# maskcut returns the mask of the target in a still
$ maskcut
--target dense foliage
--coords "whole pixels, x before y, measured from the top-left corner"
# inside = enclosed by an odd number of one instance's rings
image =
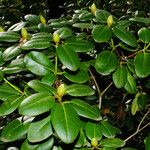
[[[1,142],[4,142],[0,149],[5,149],[9,146],[17,146],[16,142],[20,144],[19,149],[24,150],[47,150],[51,149],[56,150],[66,149],[83,150],[93,149],[112,150],[120,149],[123,150],[150,149],[150,136],[149,132],[145,132],[144,137],[140,142],[141,148],[129,143],[141,133],[148,129],[150,122],[150,103],[149,99],[150,79],[150,31],[149,27],[150,23],[150,19],[136,16],[133,17],[116,15],[105,10],[96,8],[96,4],[90,4],[75,10],[63,17],[46,21],[42,15],[25,15],[22,21],[13,25],[7,29],[0,28],[0,82],[1,80],[0,90]]]

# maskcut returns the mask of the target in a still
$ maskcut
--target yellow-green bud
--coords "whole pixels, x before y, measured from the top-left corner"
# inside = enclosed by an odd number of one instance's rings
[[[53,35],[53,41],[57,44],[60,42],[60,38],[58,33],[54,32]]]
[[[62,99],[61,98],[66,94],[66,91],[65,84],[60,84],[57,88],[57,94],[58,98]]]
[[[40,16],[40,20],[42,24],[46,24],[46,20],[41,14]]]
[[[98,146],[98,142],[96,138],[92,138],[91,141],[91,145],[95,148]]]
[[[113,22],[113,16],[111,14],[107,19],[107,26],[110,27],[112,26]]]
[[[0,28],[0,32],[4,32],[4,30],[1,26]]]
[[[27,39],[28,35],[26,28],[22,28],[21,31],[21,35],[23,39]]]
[[[90,8],[91,12],[95,15],[95,13],[97,9],[95,3],[93,3]]]

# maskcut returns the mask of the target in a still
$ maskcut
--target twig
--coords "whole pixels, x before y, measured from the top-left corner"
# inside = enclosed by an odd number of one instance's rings
[[[99,109],[101,109],[102,103],[102,98],[105,93],[110,87],[113,83],[112,81],[101,93],[101,91],[95,78],[93,74],[89,68],[89,70],[90,74],[93,80],[97,90],[99,98],[98,100],[99,104],[98,103]]]
[[[137,128],[137,130],[131,135],[123,141],[126,142],[136,135],[147,127],[150,126],[150,122],[148,122],[145,126],[142,127],[141,126],[146,117],[150,113],[150,108],[143,117],[140,122]],[[140,127],[141,127],[141,128]]]
[[[96,87],[98,94],[99,98],[98,102],[99,100],[99,109],[101,109],[102,98],[100,89],[96,80],[93,74],[89,68],[89,72],[93,80]]]

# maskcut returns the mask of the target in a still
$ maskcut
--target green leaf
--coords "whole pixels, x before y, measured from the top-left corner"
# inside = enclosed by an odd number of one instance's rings
[[[144,139],[145,149],[145,150],[149,150],[150,148],[150,135],[149,135]]]
[[[62,39],[64,39],[72,36],[73,34],[72,30],[70,28],[66,27],[61,27],[63,28],[60,28],[54,32],[60,35],[58,36]]]
[[[48,150],[52,149],[54,142],[54,138],[52,137],[45,142],[43,142],[39,144],[29,144],[27,140],[24,142],[23,143],[21,147],[21,150]]]
[[[113,31],[116,36],[123,42],[132,47],[136,47],[137,45],[137,40],[135,36],[133,36],[135,35],[125,29],[119,26],[117,26],[113,28]]]
[[[78,56],[76,52],[70,48],[69,49],[65,47],[61,46],[59,46],[56,48],[56,52],[59,59],[65,67],[69,69],[69,70],[76,71],[78,69],[80,61]]]
[[[11,95],[13,96],[8,97],[8,99],[1,104],[0,107],[0,116],[4,116],[10,114],[11,113],[18,108],[18,107],[22,101],[23,99],[23,97],[19,97],[15,95]]]
[[[37,75],[45,75],[49,74],[50,70],[53,70],[53,66],[52,64],[46,55],[40,52],[33,51],[31,52],[25,56],[24,61],[27,69],[33,73]]]
[[[140,93],[140,95],[138,97],[138,105],[139,109],[145,109],[148,102],[148,98],[147,94],[143,92],[144,93]]]
[[[50,116],[48,116],[48,117],[37,122],[35,122],[31,123],[28,130],[27,137],[30,142],[39,142],[46,139],[47,138],[52,135],[53,131],[52,130],[50,119]]]
[[[127,80],[127,76],[128,72],[126,66],[125,66],[121,64],[117,67],[117,68],[115,72],[113,73],[112,78],[114,83],[117,88],[121,88],[124,87],[125,84]]]
[[[98,22],[102,23],[106,23],[107,22],[107,18],[111,15],[110,13],[106,11],[101,9],[97,9],[95,14],[96,18],[98,21]]]
[[[82,129],[80,129],[80,131],[77,141],[75,145],[75,147],[79,148],[83,146],[86,140],[86,138]]]
[[[138,92],[132,102],[131,107],[131,114],[134,115],[135,115],[138,110],[139,110],[138,103],[138,98],[140,94]]]
[[[32,35],[31,40],[40,39],[42,39],[44,41],[52,41],[52,34],[44,32],[38,32],[40,33],[36,33]]]
[[[30,24],[33,25],[31,24],[35,24],[36,25],[40,23],[40,20],[39,16],[31,14],[27,14],[29,15],[25,15],[24,19]]]
[[[26,84],[37,92],[42,92],[45,93],[43,92],[48,93],[51,95],[52,93],[55,94],[56,92],[56,90],[52,87],[46,84],[41,82],[42,81],[36,80],[32,80],[30,81]]]
[[[26,69],[24,69],[21,67],[4,67],[3,70],[4,74],[13,74],[21,72],[25,70]]]
[[[18,97],[20,93],[13,88],[6,84],[2,84],[0,87],[0,99],[4,101],[6,100],[11,96],[17,96]]]
[[[5,127],[2,132],[1,136],[1,140],[4,142],[9,142],[17,140],[27,133],[28,125],[26,124],[21,123],[20,121],[16,119],[17,120],[14,120],[5,126]]]
[[[23,100],[19,107],[19,110],[20,114],[29,116],[33,116],[41,114],[50,110],[54,105],[54,97],[53,97],[47,93],[36,93],[38,94],[34,94],[28,97]]]
[[[0,83],[4,78],[4,74],[2,70],[0,70]]]
[[[25,50],[38,49],[38,50],[45,49],[49,47],[50,47],[50,42],[48,40],[44,39],[45,40],[41,39],[32,39],[26,42],[22,45],[21,46],[22,49]]]
[[[0,42],[15,42],[19,41],[20,37],[21,36],[17,33],[12,31],[8,31],[6,32],[0,32]]]
[[[101,52],[100,52],[97,57],[96,60],[95,67],[97,72],[103,75],[108,75],[115,70],[119,62],[117,56],[115,55],[116,54],[110,51],[106,50]]]
[[[88,122],[85,127],[85,131],[86,135],[90,141],[91,140],[94,138],[97,138],[95,139],[100,140],[102,137],[102,132],[101,125],[98,125],[100,124]]]
[[[79,115],[85,118],[92,119],[90,120],[95,120],[97,121],[102,119],[101,115],[100,114],[100,110],[98,109],[96,109],[89,104],[79,99],[73,99],[71,102],[72,105],[77,112],[78,114]]]
[[[100,122],[102,123],[101,131],[104,136],[108,138],[113,138],[117,135],[115,134],[122,132],[117,128],[115,127],[110,124],[108,123],[110,122],[104,121]],[[111,146],[110,145],[110,147],[111,147]]]
[[[66,87],[66,92],[68,95],[75,96],[89,96],[94,94],[95,92],[93,89],[86,85],[77,84],[73,84]]]
[[[93,39],[97,42],[102,43],[100,42],[105,42],[109,41],[112,35],[112,31],[108,26],[100,25],[99,26],[95,26],[92,31],[92,33]]]
[[[123,28],[127,28],[133,23],[131,21],[127,20],[121,20],[117,22],[117,26],[121,26]]]
[[[42,78],[41,82],[50,86],[51,86],[55,83],[56,79],[56,75],[52,73],[47,75],[46,75]]]
[[[104,139],[100,141],[101,146],[106,147],[112,147],[117,148],[122,147],[126,144],[125,143],[122,139],[116,138],[112,138],[108,139]]]
[[[139,38],[142,42],[147,43],[149,43],[150,41],[150,29],[144,27],[142,28],[138,31]]]
[[[128,72],[127,78],[127,82],[124,87],[128,93],[133,94],[137,93],[137,87],[136,82],[133,76]]]
[[[76,52],[88,52],[92,50],[94,50],[94,45],[90,42],[86,40],[74,40],[70,41],[66,41],[63,45],[64,48],[74,50]]]
[[[134,61],[135,71],[137,76],[141,78],[143,78],[147,77],[150,73],[150,60],[149,62],[150,58],[150,53],[144,52],[140,52],[135,56]]]
[[[15,57],[20,53],[21,53],[22,49],[18,46],[14,45],[10,47],[5,50],[2,55],[3,59],[6,61],[10,60]]]
[[[77,23],[73,24],[73,27],[84,29],[84,28],[89,29],[91,29],[95,26],[93,24],[89,23]]]
[[[124,148],[120,149],[122,150],[137,150],[139,149],[128,147]]]
[[[79,19],[83,21],[92,20],[93,18],[93,14],[90,12],[86,11],[84,12],[79,15]]]
[[[142,22],[140,23],[150,24],[150,18],[137,17],[133,18],[128,19],[135,22]]]
[[[52,110],[52,121],[53,127],[55,130],[58,136],[63,142],[69,144],[67,143],[72,143],[76,138],[79,132],[80,126],[80,122],[79,117],[75,110],[73,108],[71,104],[65,103],[60,103],[62,104],[57,104],[55,108],[53,109]]]
[[[89,75],[87,71],[83,70],[79,70],[76,74],[72,74],[65,72],[64,75],[69,81],[76,83],[81,83],[79,84],[84,83],[87,81],[88,81],[89,77]]]

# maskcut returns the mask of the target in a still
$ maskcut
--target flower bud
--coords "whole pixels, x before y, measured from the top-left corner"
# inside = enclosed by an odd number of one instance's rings
[[[95,15],[95,13],[97,9],[95,3],[93,3],[90,8],[91,12]]]
[[[98,142],[96,138],[92,138],[91,141],[91,145],[95,148],[98,146]]]
[[[65,84],[60,84],[57,88],[57,95],[59,99],[60,97],[60,99],[65,95],[66,91]]]
[[[107,26],[110,27],[112,26],[113,22],[113,16],[111,14],[107,19]]]
[[[0,28],[0,32],[4,32],[4,30],[1,26]]]
[[[53,35],[53,41],[57,44],[60,42],[60,38],[58,33],[54,32]]]
[[[21,31],[21,35],[23,39],[27,39],[28,35],[27,30],[24,28],[22,28]]]
[[[46,20],[41,14],[40,16],[40,20],[42,24],[46,24]]]

